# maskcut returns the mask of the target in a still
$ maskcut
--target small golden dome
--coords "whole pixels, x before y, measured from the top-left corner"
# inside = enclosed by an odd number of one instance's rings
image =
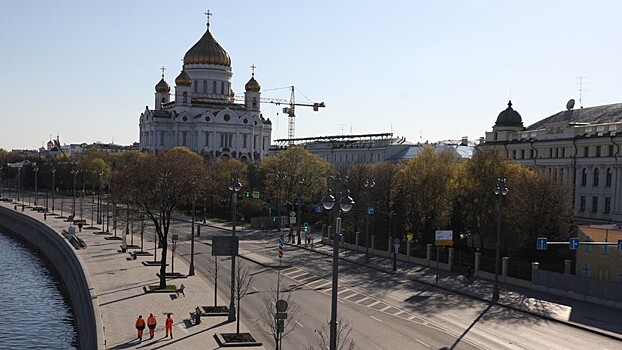
[[[178,86],[191,86],[192,82],[191,78],[188,75],[185,70],[182,70],[178,77],[175,80],[175,84]]]
[[[196,44],[187,51],[184,57],[184,64],[206,64],[221,65],[231,67],[231,59],[227,53],[216,41],[209,30],[209,24],[205,33]]]
[[[245,84],[245,88],[246,92],[259,92],[261,88],[260,84],[255,80],[254,76]]]
[[[161,93],[168,93],[170,92],[170,88],[169,84],[165,81],[163,77],[162,78],[155,87],[156,92]]]

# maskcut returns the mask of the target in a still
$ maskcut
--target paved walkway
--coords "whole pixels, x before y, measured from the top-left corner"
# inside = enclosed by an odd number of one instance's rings
[[[111,235],[95,234],[100,231],[84,229],[77,235],[87,243],[88,248],[75,251],[84,263],[98,299],[104,332],[106,349],[215,349],[219,346],[214,336],[218,333],[236,333],[236,322],[226,323],[227,316],[201,317],[201,324],[194,326],[187,321],[196,307],[213,305],[213,286],[206,277],[198,274],[187,278],[167,280],[167,284],[185,284],[185,296],[177,297],[175,293],[144,293],[144,287],[148,285],[158,285],[157,274],[160,266],[146,266],[141,263],[154,257],[139,257],[135,260],[129,259],[129,254],[120,252],[121,241],[105,239]],[[140,314],[146,319],[151,312],[155,315],[158,323],[154,339],[150,340],[147,329],[140,344],[133,324]],[[173,313],[174,325],[173,329],[174,339],[164,338],[164,323],[167,313]],[[44,222],[58,232],[67,228],[70,224],[49,215]],[[176,272],[187,273],[189,266],[181,259],[175,259],[174,266]],[[39,220],[44,221],[44,214],[26,209],[23,213]],[[253,347],[236,347],[240,349],[265,349],[262,345]],[[246,332],[245,320],[241,320],[241,332]],[[228,305],[228,301],[219,300],[219,305]],[[1,203],[9,208],[8,203]]]

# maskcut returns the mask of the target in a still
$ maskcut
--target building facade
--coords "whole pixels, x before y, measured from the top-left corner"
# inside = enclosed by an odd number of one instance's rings
[[[264,119],[260,110],[261,87],[254,77],[254,71],[246,85],[243,103],[237,103],[231,84],[232,73],[230,57],[211,34],[209,21],[206,31],[196,44],[189,49],[184,56],[182,69],[176,79],[173,93],[162,72],[162,79],[155,85],[155,102],[153,108],[146,107],[139,119],[140,134],[139,149],[155,152],[179,146],[184,146],[208,158],[215,159],[231,158],[249,162],[258,161],[267,155],[271,141],[272,126],[269,119]]]
[[[491,131],[486,133],[485,140],[479,147],[486,148],[490,147],[498,149],[503,156],[523,165],[543,171],[556,181],[569,183],[573,190],[575,217],[579,223],[617,223],[622,221],[622,176],[622,155],[620,147],[622,143],[622,103],[574,109],[574,101],[570,100],[567,105],[567,109],[539,121],[528,127],[524,127],[519,113],[513,109],[511,101],[506,109],[500,113]]]
[[[588,279],[593,279],[622,285],[622,252],[618,249],[617,244],[618,240],[622,240],[622,231],[619,225],[597,225],[595,226],[580,226],[578,232],[578,237],[581,242],[606,243],[611,244],[581,244],[576,254],[576,266],[575,275]]]

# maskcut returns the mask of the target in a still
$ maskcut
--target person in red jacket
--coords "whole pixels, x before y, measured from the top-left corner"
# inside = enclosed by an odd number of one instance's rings
[[[166,334],[165,337],[169,337],[168,336],[170,332],[170,337],[172,340],[173,336],[172,328],[173,324],[173,320],[171,317],[171,313],[168,313],[165,322],[165,330]]]
[[[135,323],[135,326],[137,330],[137,333],[139,341],[142,341],[143,329],[144,331],[145,325],[145,321],[142,317],[142,315],[139,315],[139,316]]]
[[[156,317],[151,314],[151,312],[149,316],[147,319],[147,325],[149,329],[150,340],[154,338],[154,333],[157,323]]]

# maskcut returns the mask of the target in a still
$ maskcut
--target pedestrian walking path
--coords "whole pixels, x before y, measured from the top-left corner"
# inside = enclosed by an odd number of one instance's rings
[[[100,230],[83,230],[77,234],[87,244],[87,248],[75,251],[85,266],[97,297],[102,324],[104,328],[105,349],[214,349],[220,347],[215,338],[216,333],[236,333],[236,322],[227,322],[227,316],[203,316],[199,325],[193,325],[190,321],[190,312],[195,311],[196,307],[213,305],[213,286],[206,277],[199,274],[185,278],[167,280],[167,284],[185,285],[184,294],[177,295],[174,291],[167,293],[145,293],[145,286],[158,284],[159,266],[145,266],[142,261],[153,260],[154,256],[131,258],[127,252],[121,252],[121,240],[108,239],[113,235],[95,234]],[[154,339],[149,339],[149,329],[145,329],[142,342],[138,342],[135,322],[140,314],[146,320],[150,313],[157,317],[157,325]],[[49,215],[44,220],[44,214],[26,209],[22,214],[31,216],[45,223],[59,233],[68,228],[69,223]],[[173,338],[165,338],[164,326],[167,313],[172,313],[173,323]],[[174,264],[175,272],[188,273],[189,266],[182,259],[176,258]],[[251,347],[236,347],[240,349],[264,349],[263,345]],[[240,332],[246,332],[245,320],[241,321]],[[219,300],[219,305],[228,305],[228,301]],[[1,202],[5,206],[13,205]]]

